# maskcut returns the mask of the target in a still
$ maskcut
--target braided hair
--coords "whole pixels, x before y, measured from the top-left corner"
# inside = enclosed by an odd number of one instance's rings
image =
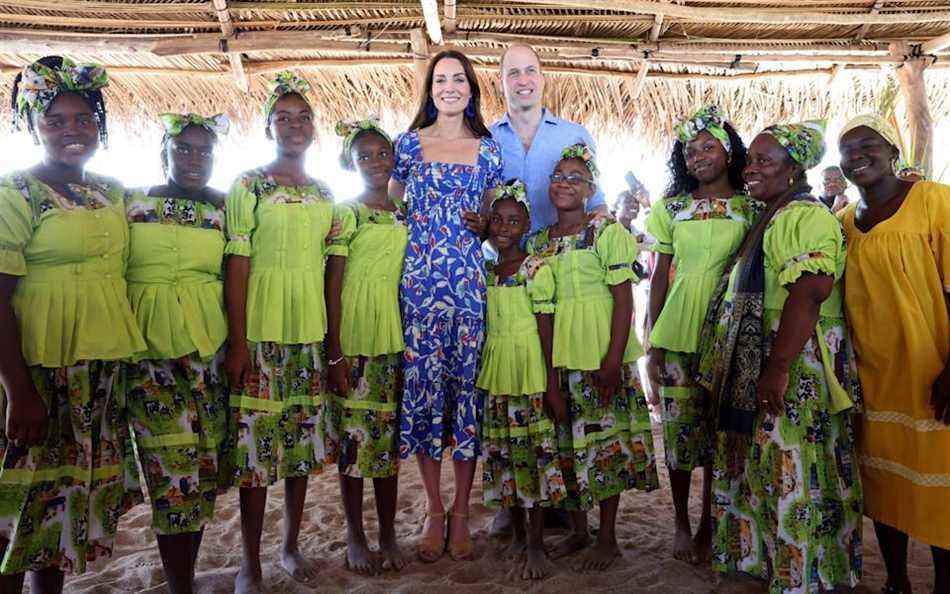
[[[663,194],[664,199],[691,193],[699,187],[699,181],[689,174],[684,153],[685,144],[681,141],[676,139],[668,162],[669,182]],[[744,186],[742,172],[746,165],[747,157],[747,150],[743,141],[731,123],[724,122],[723,127],[728,135],[731,146],[727,168],[730,184],[735,191],[740,191]]]
[[[73,92],[84,99],[91,108],[96,124],[100,143],[104,148],[108,146],[107,115],[104,97],[101,90],[96,90],[75,92],[69,91],[62,92]],[[18,73],[14,80],[11,95],[11,108],[14,115],[14,127],[19,128],[17,99],[19,94],[22,77],[22,73]],[[41,114],[36,114],[29,108],[25,118],[28,131],[36,144],[39,144],[39,138],[35,126],[34,118]],[[50,68],[59,69],[63,67],[63,58],[59,56],[46,56],[37,61],[41,64]]]

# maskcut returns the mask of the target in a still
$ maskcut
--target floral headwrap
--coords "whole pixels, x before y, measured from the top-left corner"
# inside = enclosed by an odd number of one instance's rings
[[[158,116],[163,126],[166,137],[175,137],[179,135],[190,125],[194,125],[199,126],[218,137],[227,135],[230,125],[230,121],[226,114],[217,114],[213,116],[206,117],[193,113],[184,114],[168,113],[163,113]]]
[[[513,200],[524,206],[529,215],[531,211],[530,204],[527,197],[526,186],[520,179],[514,178],[495,188],[495,194],[489,206],[493,207],[496,202],[507,199]]]
[[[774,125],[766,128],[762,133],[768,134],[777,140],[786,150],[791,157],[806,170],[816,166],[821,160],[825,153],[826,145],[824,141],[826,124],[824,120],[811,120],[800,123]]]
[[[578,143],[562,149],[561,160],[574,159],[578,159],[582,160],[595,180],[600,174],[595,162],[595,156],[590,147],[582,143]]]
[[[63,92],[74,92],[86,97],[89,92],[100,90],[108,85],[107,73],[103,67],[91,64],[77,65],[67,58],[63,58],[61,67],[54,68],[37,61],[26,66],[22,72],[18,90],[14,120],[15,127],[19,128],[20,120],[27,118],[31,111],[41,114],[45,113],[55,98]]]
[[[724,126],[726,120],[718,105],[706,105],[690,117],[675,126],[674,131],[677,137],[684,145],[697,137],[700,132],[706,131],[719,141],[727,153],[731,153],[731,142]]]
[[[277,100],[284,95],[294,93],[299,95],[309,106],[309,101],[306,95],[312,88],[309,82],[293,72],[289,71],[281,71],[276,75],[274,80],[270,82],[271,91],[263,106],[263,110],[266,117],[269,117]]]
[[[366,119],[351,122],[340,120],[335,127],[335,131],[338,136],[343,138],[342,150],[340,157],[340,162],[344,169],[350,170],[354,169],[351,153],[353,143],[358,135],[365,131],[371,130],[383,137],[392,147],[392,140],[379,123],[378,118],[371,117]]]

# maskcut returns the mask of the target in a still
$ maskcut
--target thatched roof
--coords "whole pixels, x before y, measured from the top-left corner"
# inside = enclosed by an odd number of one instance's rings
[[[666,137],[674,120],[703,102],[716,101],[746,130],[774,121],[807,116],[842,117],[874,107],[889,73],[910,55],[934,54],[927,78],[932,111],[937,120],[950,113],[950,54],[943,54],[950,25],[950,3],[921,0],[572,0],[409,0],[325,2],[198,0],[0,0],[0,73],[7,93],[13,74],[26,63],[50,52],[109,65],[112,83],[107,92],[112,119],[128,123],[164,110],[227,111],[239,125],[252,122],[266,93],[266,78],[278,69],[295,68],[312,82],[322,124],[375,111],[404,123],[415,106],[415,61],[440,48],[433,40],[462,47],[479,65],[489,119],[502,111],[497,65],[500,54],[511,41],[527,41],[539,51],[548,74],[548,105],[562,116],[582,120],[597,132],[628,130],[658,141]],[[888,53],[891,43],[908,43]]]

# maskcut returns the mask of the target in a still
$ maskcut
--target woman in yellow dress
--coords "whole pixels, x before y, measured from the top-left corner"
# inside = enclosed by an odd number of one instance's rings
[[[854,335],[859,375],[865,395],[865,412],[859,438],[860,463],[865,490],[865,514],[872,518],[888,574],[885,592],[911,592],[906,566],[908,534],[931,546],[935,569],[935,592],[950,592],[950,430],[950,373],[946,365],[950,347],[950,322],[946,293],[950,288],[950,186],[924,181],[912,182],[897,178],[894,165],[899,155],[896,131],[878,116],[860,116],[847,124],[838,140],[842,170],[858,188],[862,199],[840,213],[847,239],[845,304]]]

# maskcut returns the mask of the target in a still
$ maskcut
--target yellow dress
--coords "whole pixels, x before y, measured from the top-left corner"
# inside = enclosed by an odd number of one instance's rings
[[[929,182],[916,182],[897,212],[865,234],[855,227],[855,204],[840,213],[848,243],[845,283],[846,310],[853,330],[859,374],[865,397],[865,412],[859,436],[859,450],[865,497],[865,513],[871,518],[898,529],[927,544],[950,549],[950,427],[935,420],[930,404],[931,386],[945,366],[950,350],[950,323],[944,294],[950,289],[950,186]]]

